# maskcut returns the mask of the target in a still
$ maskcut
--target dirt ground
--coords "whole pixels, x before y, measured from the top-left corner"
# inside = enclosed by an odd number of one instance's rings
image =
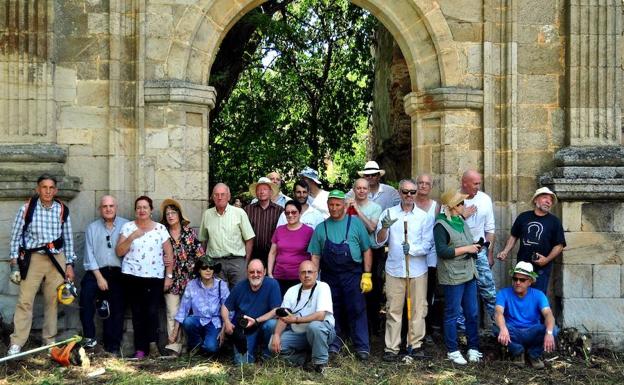
[[[380,385],[437,384],[604,384],[624,384],[624,354],[595,349],[588,360],[579,352],[575,354],[559,351],[546,356],[546,369],[537,371],[530,368],[518,369],[501,356],[501,352],[492,337],[482,336],[483,363],[462,366],[453,365],[446,359],[441,337],[437,336],[433,342],[425,346],[429,358],[423,361],[388,363],[382,361],[383,337],[374,337],[372,341],[373,353],[369,362],[359,362],[348,352],[344,352],[332,361],[323,375],[299,368],[290,367],[281,359],[272,359],[257,364],[240,367],[231,364],[228,357],[212,359],[196,356],[191,358],[187,355],[176,359],[151,359],[139,362],[114,358],[102,353],[90,353],[91,364],[90,368],[72,367],[65,369],[52,362],[46,354],[39,354],[23,360],[0,364],[0,385],[37,384],[143,384],[273,384],[277,385],[312,384],[376,384]]]

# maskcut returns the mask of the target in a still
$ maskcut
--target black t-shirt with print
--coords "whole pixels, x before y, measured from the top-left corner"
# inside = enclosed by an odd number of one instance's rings
[[[521,213],[515,220],[511,230],[511,235],[519,239],[520,245],[517,257],[517,261],[531,262],[532,253],[536,252],[545,256],[549,254],[552,248],[560,244],[566,246],[564,231],[560,221],[557,217],[549,213],[544,216],[538,216],[532,210]],[[546,268],[549,264],[543,267],[533,264],[535,269]]]

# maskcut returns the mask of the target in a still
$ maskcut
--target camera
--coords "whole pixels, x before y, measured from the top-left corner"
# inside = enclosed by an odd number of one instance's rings
[[[275,312],[278,317],[286,317],[290,315],[292,315],[292,310],[288,308],[282,307],[278,308],[277,308]]]
[[[533,252],[531,255],[531,261],[535,262],[535,261],[539,260],[540,256],[536,253],[538,252]]]
[[[490,245],[490,242],[488,241],[484,241],[484,238],[482,237],[474,244],[478,244],[482,248],[486,247],[487,249]]]
[[[249,320],[245,318],[243,314],[240,314],[240,315],[236,317],[236,323],[239,327],[243,328],[247,328],[248,324],[249,324]]]

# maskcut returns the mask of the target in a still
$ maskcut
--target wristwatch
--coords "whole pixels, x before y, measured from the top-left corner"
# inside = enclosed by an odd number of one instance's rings
[[[167,275],[166,273],[166,278],[172,279],[173,278],[173,274],[172,273],[168,273]]]
[[[545,332],[549,335],[553,335],[553,331],[552,330],[548,330]]]

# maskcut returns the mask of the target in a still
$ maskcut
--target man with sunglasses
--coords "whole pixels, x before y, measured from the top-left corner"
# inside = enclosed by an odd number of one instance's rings
[[[121,228],[128,220],[117,215],[117,200],[112,196],[106,195],[101,198],[99,207],[100,217],[90,224],[85,231],[84,265],[85,273],[81,282],[80,303],[80,317],[83,329],[84,343],[85,348],[93,348],[97,345],[94,317],[96,309],[96,299],[99,306],[108,307],[110,315],[103,322],[103,335],[104,349],[114,354],[119,354],[123,331],[124,308],[121,275],[121,262],[115,253],[115,247],[119,238]]]
[[[378,245],[388,244],[388,258],[385,265],[386,274],[385,279],[386,283],[385,290],[387,299],[386,308],[386,325],[384,361],[396,361],[400,348],[403,309],[405,301],[407,287],[409,284],[410,302],[407,307],[412,313],[407,315],[409,321],[407,342],[409,354],[415,358],[425,358],[422,345],[425,334],[425,317],[427,313],[427,293],[428,271],[427,257],[433,245],[433,230],[434,218],[418,207],[415,202],[418,191],[417,182],[411,179],[405,179],[400,182],[399,189],[401,196],[401,203],[384,211],[377,226],[376,239]]]
[[[512,286],[500,290],[496,298],[495,321],[493,328],[493,333],[501,344],[507,348],[512,357],[512,362],[519,367],[525,367],[525,352],[531,366],[536,369],[544,369],[544,364],[541,358],[544,351],[551,352],[555,349],[555,338],[558,333],[553,315],[546,295],[541,291],[529,286],[537,280],[537,275],[534,271],[531,263],[520,261],[510,273],[512,277]]]
[[[328,362],[329,356],[329,344],[334,340],[335,336],[333,309],[331,290],[328,284],[317,280],[318,276],[318,270],[312,261],[303,261],[299,267],[299,278],[301,283],[288,289],[284,297],[281,308],[276,310],[278,320],[271,340],[270,347],[273,352],[281,354],[293,364],[301,366],[305,363],[307,353],[311,350],[311,358],[315,371],[322,373]]]

